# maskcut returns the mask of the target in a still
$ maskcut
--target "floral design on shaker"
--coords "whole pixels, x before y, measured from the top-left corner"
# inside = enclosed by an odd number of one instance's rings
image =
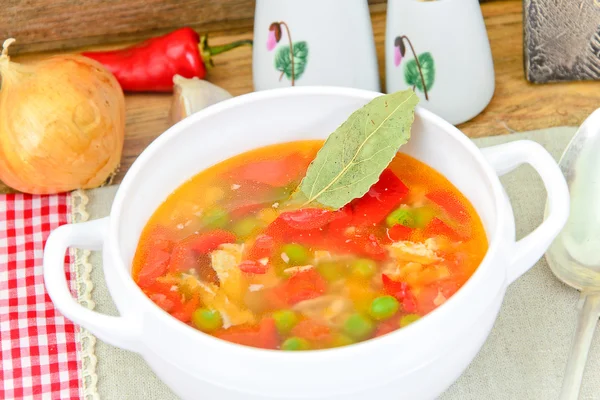
[[[417,55],[410,40],[406,35],[395,37],[394,46],[394,63],[397,68],[406,54],[406,47],[404,43],[406,41],[409,45],[414,58],[406,62],[404,66],[404,79],[407,85],[412,86],[413,90],[417,89],[423,92],[426,100],[429,101],[429,95],[435,79],[435,64],[431,53],[427,52]]]
[[[274,62],[276,70],[280,71],[280,82],[284,75],[291,81],[291,86],[295,86],[295,81],[300,78],[305,70],[308,56],[308,44],[304,41],[292,42],[289,26],[283,21],[271,23],[269,29],[269,33],[267,41],[267,50],[272,51],[278,44],[282,37],[282,27],[285,28],[289,43],[289,45],[281,46],[276,50]]]

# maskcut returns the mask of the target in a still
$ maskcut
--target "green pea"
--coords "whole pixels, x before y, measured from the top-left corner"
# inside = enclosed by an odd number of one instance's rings
[[[386,223],[389,228],[395,225],[400,224],[411,228],[415,228],[415,220],[412,212],[405,208],[398,208],[386,217]]]
[[[391,296],[387,295],[385,296],[381,296],[374,299],[371,304],[369,311],[370,316],[376,320],[380,321],[387,319],[391,317],[398,311],[399,307],[399,303],[397,299]]]
[[[222,318],[219,312],[217,311],[204,308],[196,309],[192,315],[192,322],[196,328],[204,332],[213,332],[222,327]]]
[[[343,325],[343,329],[345,333],[353,339],[358,340],[364,340],[370,336],[374,329],[374,325],[371,320],[364,316],[360,314],[356,313],[347,318]]]
[[[230,219],[229,215],[227,211],[221,208],[212,208],[207,211],[202,215],[201,219],[202,223],[205,227],[213,229],[225,227],[228,223]]]
[[[260,222],[257,218],[253,217],[246,217],[236,222],[231,229],[236,236],[241,239],[246,239],[258,230],[261,226]]]
[[[296,337],[290,337],[283,342],[281,346],[281,350],[293,351],[306,350],[310,349],[310,345],[308,341],[302,338]]]
[[[349,345],[355,343],[349,336],[342,334],[341,334],[334,336],[331,343],[331,347],[340,347]]]
[[[320,263],[317,267],[317,270],[321,276],[323,276],[329,283],[334,282],[342,278],[343,278],[345,270],[345,266],[337,262],[328,261]]]
[[[401,328],[405,327],[418,320],[421,318],[419,315],[415,314],[410,314],[403,316],[400,320],[399,324]]]
[[[293,243],[283,245],[281,251],[286,255],[288,259],[287,263],[292,266],[306,265],[308,261],[310,256],[309,252],[307,248],[299,244]]]
[[[361,258],[363,259],[356,259],[352,261],[351,266],[351,273],[354,277],[358,278],[367,279],[371,278],[375,273],[377,268],[377,264],[374,260],[367,259]]]
[[[421,207],[414,210],[414,228],[423,228],[428,225],[428,223],[436,216],[436,212],[433,208],[429,207]]]
[[[288,334],[298,322],[299,318],[295,312],[291,310],[281,310],[273,312],[272,316],[275,321],[276,326],[279,333],[283,335]]]

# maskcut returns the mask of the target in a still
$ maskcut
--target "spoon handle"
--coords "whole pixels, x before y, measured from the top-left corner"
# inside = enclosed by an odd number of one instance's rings
[[[574,339],[572,344],[571,353],[566,368],[563,380],[563,384],[560,395],[560,400],[577,400],[578,398],[584,370],[593,336],[600,314],[600,293],[590,293],[582,292],[583,304],[581,308]]]

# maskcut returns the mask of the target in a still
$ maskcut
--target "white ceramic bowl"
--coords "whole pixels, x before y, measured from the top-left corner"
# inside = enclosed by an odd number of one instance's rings
[[[140,156],[128,172],[117,193],[109,217],[89,222],[62,226],[50,234],[45,250],[44,267],[46,287],[57,308],[68,318],[92,332],[103,341],[141,354],[157,375],[183,399],[240,400],[277,399],[432,399],[455,381],[479,351],[493,326],[507,286],[525,272],[540,258],[566,221],[570,205],[567,187],[557,164],[543,148],[534,142],[522,141],[480,150],[456,128],[424,109],[417,109],[411,141],[401,149],[440,171],[470,199],[482,219],[489,241],[489,249],[479,268],[464,286],[442,306],[408,327],[376,339],[337,349],[302,352],[269,351],[232,344],[201,333],[171,317],[146,297],[130,277],[131,264],[140,233],[151,215],[172,191],[199,171],[239,153],[268,144],[301,139],[324,138],[357,109],[379,94],[355,89],[304,87],[258,92],[227,100],[194,115],[175,125],[153,142]],[[106,316],[82,307],[72,298],[66,283],[63,266],[64,254],[69,246],[103,251],[104,271],[109,290],[120,313],[120,317]],[[527,162],[541,175],[549,196],[549,213],[547,219],[524,239],[516,242],[512,208],[497,176]]]

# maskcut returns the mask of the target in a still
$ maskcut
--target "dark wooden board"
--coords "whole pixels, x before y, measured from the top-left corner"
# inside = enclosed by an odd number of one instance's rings
[[[12,36],[18,40],[19,46],[13,46],[12,54],[75,49],[95,45],[103,45],[140,40],[184,26],[190,26],[201,32],[247,32],[252,29],[255,4],[255,0],[0,0],[0,41]],[[369,0],[370,5],[385,6],[385,0]]]

